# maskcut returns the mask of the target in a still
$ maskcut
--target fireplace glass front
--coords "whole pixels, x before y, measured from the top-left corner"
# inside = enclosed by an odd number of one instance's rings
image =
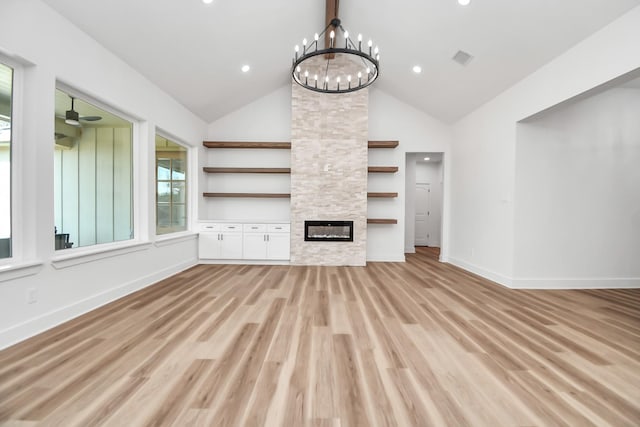
[[[305,241],[330,241],[334,242],[338,241],[353,242],[353,221],[305,221]]]

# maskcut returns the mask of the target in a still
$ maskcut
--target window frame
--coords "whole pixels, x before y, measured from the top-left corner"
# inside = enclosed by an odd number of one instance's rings
[[[153,229],[157,240],[165,240],[178,237],[182,235],[191,233],[192,211],[193,213],[192,205],[194,198],[192,193],[193,183],[193,173],[192,168],[193,162],[192,157],[193,147],[176,137],[156,127],[154,138],[154,153],[153,160],[154,170],[153,174],[154,178],[153,217]],[[184,149],[184,161],[186,162],[185,183],[185,228],[182,230],[174,230],[159,234],[158,231],[158,216],[157,212],[158,208],[158,176],[157,171],[158,155],[158,151],[155,146],[155,137],[160,137],[180,146]],[[174,180],[161,180],[165,182],[171,182]]]
[[[29,267],[32,263],[24,263],[27,254],[23,253],[25,246],[23,241],[25,237],[23,220],[20,214],[24,205],[23,197],[24,193],[21,174],[23,161],[23,136],[22,132],[24,120],[23,116],[24,94],[24,67],[18,62],[0,51],[0,63],[12,69],[11,116],[10,166],[10,211],[11,257],[0,258],[0,268],[4,270],[12,267],[21,268],[25,266]]]
[[[143,176],[145,172],[141,162],[142,147],[146,137],[146,122],[139,118],[93,96],[57,79],[55,85],[55,90],[60,90],[130,122],[132,126],[131,134],[132,152],[131,156],[132,174],[132,215],[133,237],[126,240],[93,244],[95,245],[74,247],[63,250],[54,250],[53,240],[51,245],[53,254],[52,259],[52,265],[57,269],[71,266],[104,258],[140,250],[147,249],[150,245],[148,232],[144,231],[146,223],[141,220],[144,201],[140,197],[144,192],[140,184],[144,182]]]

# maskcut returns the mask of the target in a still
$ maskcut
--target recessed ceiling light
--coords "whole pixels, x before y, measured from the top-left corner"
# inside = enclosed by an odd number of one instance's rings
[[[425,157],[424,159],[425,161],[429,161],[430,159],[430,157]]]
[[[204,4],[211,4],[213,1],[214,0],[202,0]]]
[[[458,3],[463,6],[469,5],[470,4],[470,0],[458,0]]]
[[[422,72],[422,70],[421,66],[417,65],[414,65],[412,69],[414,73],[418,74]]]
[[[250,66],[248,65],[243,65],[241,69],[243,73],[247,73],[250,69]]]

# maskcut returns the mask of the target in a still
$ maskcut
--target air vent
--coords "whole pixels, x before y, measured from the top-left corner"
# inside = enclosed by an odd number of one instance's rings
[[[452,57],[453,61],[454,61],[463,66],[466,66],[473,58],[473,56],[468,53],[461,50],[460,50]]]

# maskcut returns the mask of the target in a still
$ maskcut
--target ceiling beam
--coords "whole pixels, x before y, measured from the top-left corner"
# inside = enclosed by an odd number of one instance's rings
[[[326,0],[326,18],[325,27],[329,26],[332,20],[338,17],[339,7],[339,0]],[[329,48],[330,38],[329,36],[332,29],[328,29],[325,35],[325,48]]]

